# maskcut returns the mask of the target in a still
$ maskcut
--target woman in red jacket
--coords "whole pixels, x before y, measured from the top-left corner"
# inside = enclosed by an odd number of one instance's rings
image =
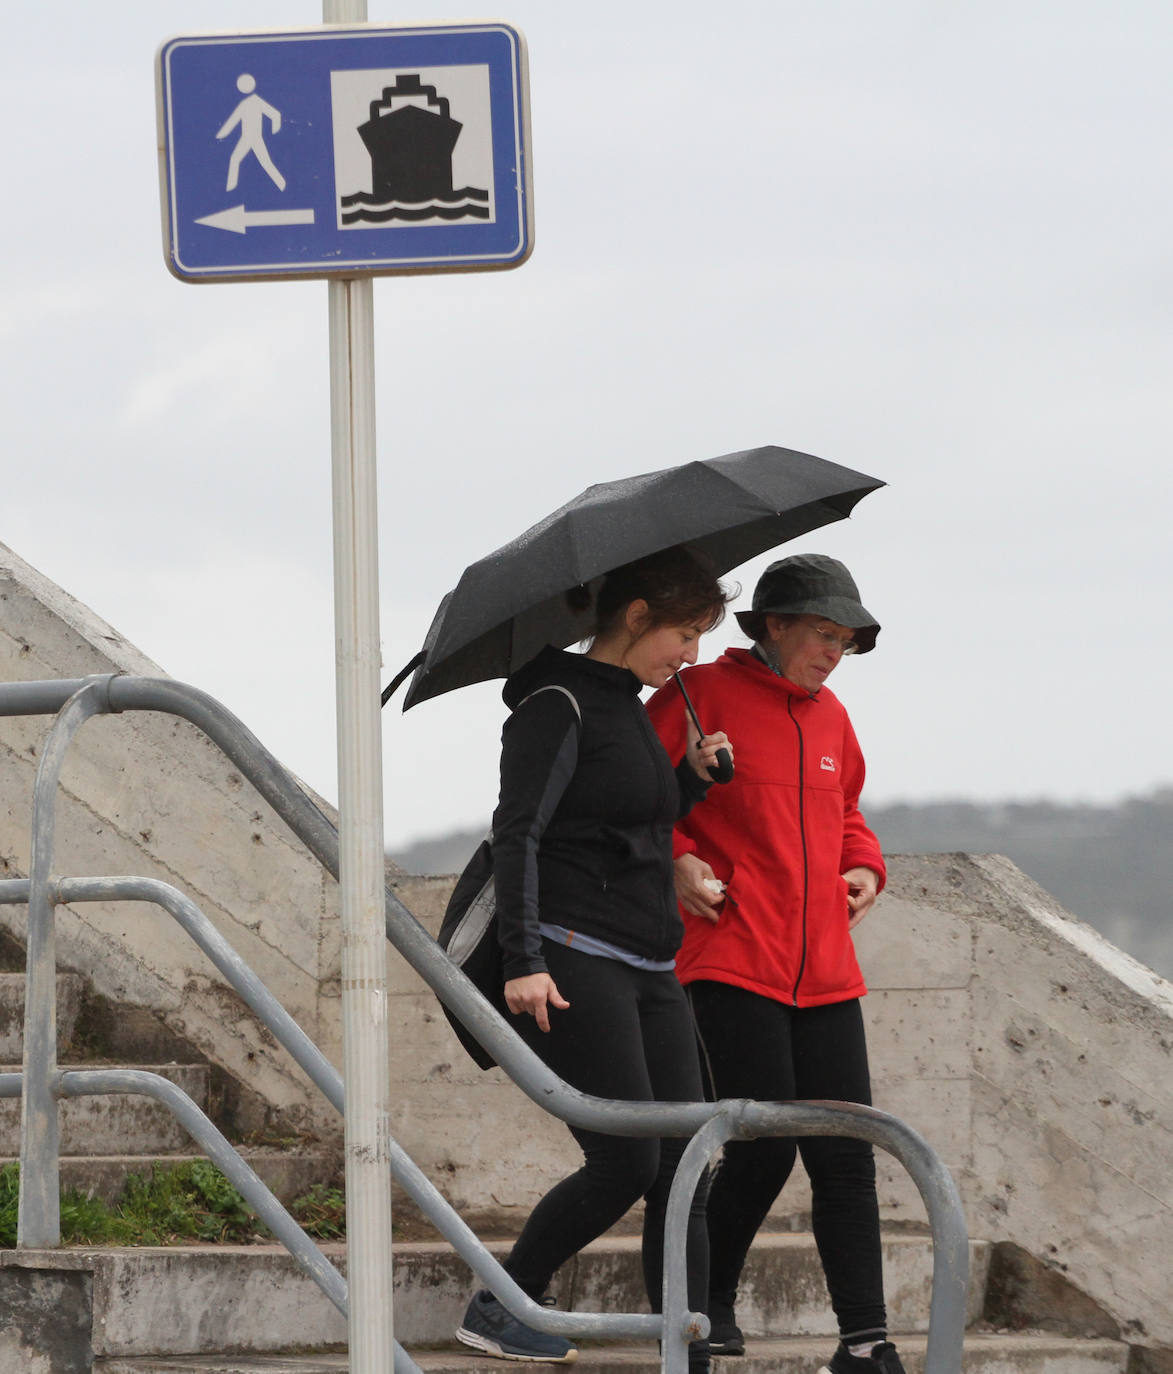
[[[849,933],[873,904],[887,874],[878,842],[857,808],[865,765],[847,712],[824,683],[845,655],[871,651],[880,627],[861,604],[856,584],[842,563],[822,555],[798,555],[770,565],[755,589],[751,611],[737,614],[754,647],[728,650],[714,663],[684,670],[699,716],[737,722],[737,775],[677,824],[674,845],[677,892],[686,927],[676,969],[694,1010],[712,1097],[771,1100],[822,1099],[870,1104],[870,1081],[860,999],[866,991]],[[712,1181],[709,1204],[711,1349],[716,1354],[743,1354],[745,1345],[734,1314],[737,1287],[749,1246],[792,1169],[798,1148],[811,1183],[813,1228],[840,1332],[840,1343],[824,1371],[904,1374],[895,1348],[887,1341],[874,1158],[868,1142],[844,1138],[762,1139],[728,1143]],[[684,752],[686,724],[680,693],[669,683],[647,703],[651,718],[671,758]]]

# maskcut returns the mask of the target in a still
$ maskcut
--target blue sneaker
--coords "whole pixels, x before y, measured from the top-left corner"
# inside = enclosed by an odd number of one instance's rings
[[[510,1360],[569,1363],[577,1359],[577,1349],[561,1336],[537,1331],[516,1318],[487,1290],[481,1290],[471,1299],[462,1324],[456,1331],[456,1338],[464,1344],[493,1356]]]

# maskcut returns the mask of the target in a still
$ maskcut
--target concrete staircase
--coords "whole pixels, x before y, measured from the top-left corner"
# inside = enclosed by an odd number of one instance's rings
[[[41,1294],[58,1330],[89,1328],[96,1374],[336,1374],[347,1368],[343,1319],[280,1251],[266,1246],[228,1249],[112,1250],[28,1254],[18,1262],[45,1285],[49,1263],[56,1269],[56,1287]],[[807,1234],[779,1233],[759,1237],[747,1273],[740,1315],[750,1343],[746,1358],[719,1362],[731,1374],[813,1374],[834,1349],[834,1332],[812,1239]],[[473,1285],[466,1268],[443,1244],[418,1242],[396,1246],[395,1333],[427,1374],[476,1374],[503,1367],[456,1346],[451,1337]],[[965,1370],[980,1374],[1125,1374],[1130,1348],[1119,1340],[1054,1332],[1000,1330],[987,1320],[992,1247],[974,1241]],[[558,1276],[558,1304],[585,1310],[642,1310],[637,1238],[608,1236],[587,1249]],[[891,1327],[909,1374],[923,1370],[931,1262],[931,1245],[923,1235],[888,1235],[884,1255]],[[658,1364],[654,1346],[581,1345],[578,1366],[604,1374],[653,1374]],[[491,1246],[500,1254],[509,1246],[504,1240]],[[341,1262],[341,1247],[326,1247]]]
[[[155,1072],[180,1086],[235,1143],[241,1139],[235,1118],[236,1086],[143,1010],[113,1007],[94,993],[85,979],[73,973],[59,973],[57,980],[58,1063],[64,1068],[131,1067]],[[194,1158],[191,1140],[164,1106],[146,1098],[127,1095],[71,1099],[60,1104],[62,1184],[112,1203],[123,1190],[128,1173],[149,1174],[154,1163],[175,1164]],[[290,1139],[246,1144],[240,1148],[250,1164],[280,1199],[286,1202],[308,1190],[315,1182],[338,1182],[337,1152],[317,1148],[312,1141]],[[9,936],[0,937],[0,1072],[20,1072],[23,1058],[24,952]],[[20,1100],[0,1098],[0,1166],[19,1157]]]

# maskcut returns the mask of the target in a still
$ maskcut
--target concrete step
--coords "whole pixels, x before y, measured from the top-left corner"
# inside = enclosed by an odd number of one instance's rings
[[[80,1324],[90,1329],[93,1356],[195,1355],[235,1349],[257,1353],[294,1348],[342,1347],[347,1337],[345,1320],[310,1279],[304,1276],[281,1246],[259,1246],[146,1248],[69,1248],[52,1251],[0,1250],[0,1292],[15,1288],[35,1274],[41,1306],[59,1311],[81,1303]],[[341,1266],[345,1247],[337,1244],[322,1247]],[[14,1315],[11,1301],[0,1299],[0,1306]]]
[[[0,1063],[19,1063],[23,1056],[23,1037],[25,974],[21,972],[0,972]],[[57,1051],[59,1056],[65,1056],[71,1047],[76,1024],[81,1007],[84,980],[76,974],[57,974]]]
[[[120,1197],[130,1174],[149,1175],[153,1166],[171,1167],[206,1157],[198,1153],[91,1156],[62,1156],[60,1163],[61,1185],[112,1204]],[[317,1183],[331,1184],[337,1180],[337,1158],[333,1152],[303,1149],[298,1152],[242,1147],[239,1153],[281,1202],[287,1203],[305,1194]],[[17,1160],[0,1156],[0,1167]]]
[[[1119,1341],[1073,1339],[1038,1333],[1011,1334],[969,1333],[962,1356],[964,1374],[1125,1374],[1130,1348]],[[93,1374],[341,1374],[349,1368],[345,1352],[259,1356],[229,1355],[197,1357],[107,1358],[94,1361]],[[785,1338],[750,1342],[745,1356],[737,1359],[720,1358],[714,1362],[715,1374],[812,1374],[830,1357],[834,1346],[825,1339]],[[574,1368],[596,1374],[656,1374],[660,1366],[653,1349],[645,1346],[581,1346]],[[454,1349],[409,1352],[425,1374],[499,1374],[511,1365]],[[925,1337],[898,1337],[899,1351],[908,1374],[924,1374]]]
[[[94,1354],[103,1356],[190,1355],[226,1350],[269,1351],[342,1345],[347,1337],[344,1319],[282,1249],[273,1246],[0,1251],[0,1284],[6,1267],[62,1273],[62,1283],[90,1277]],[[816,1288],[810,1276],[817,1265],[810,1236],[764,1236],[751,1254],[746,1285],[756,1296],[747,1310],[755,1318],[750,1330],[817,1336],[833,1345],[834,1327],[819,1274]],[[466,1266],[442,1243],[395,1245],[395,1330],[404,1346],[448,1345],[475,1284]],[[561,1307],[587,1311],[646,1311],[639,1274],[638,1239],[619,1237],[594,1243],[561,1271],[554,1286]],[[884,1252],[891,1328],[897,1331],[924,1331],[927,1322],[931,1261],[931,1243],[922,1236],[887,1237]],[[971,1322],[980,1315],[989,1247],[975,1241],[972,1246]],[[344,1246],[322,1247],[342,1267]],[[501,1256],[509,1244],[501,1241],[488,1247]]]
[[[737,1317],[746,1337],[767,1337],[784,1331],[792,1335],[832,1336],[836,1329],[817,1252],[810,1233],[762,1233],[755,1241],[739,1289]],[[643,1310],[644,1304],[639,1237],[607,1238],[588,1248],[560,1277],[555,1287],[560,1306],[582,1310]],[[922,1331],[927,1327],[933,1251],[929,1237],[913,1234],[887,1234],[883,1241],[885,1295],[891,1328],[906,1331]],[[980,1319],[991,1248],[985,1243],[971,1242],[968,1322]],[[439,1320],[461,1315],[466,1297],[456,1292],[440,1312],[441,1301],[449,1297],[433,1287],[433,1334],[419,1340],[441,1339]]]
[[[63,1155],[101,1156],[134,1153],[153,1155],[180,1152],[191,1149],[191,1139],[165,1106],[146,1097],[134,1095],[104,1095],[64,1100],[60,1105],[61,1151]],[[161,1075],[183,1088],[203,1110],[207,1109],[210,1071],[206,1065],[167,1064],[130,1066]],[[20,1099],[0,1099],[0,1155],[10,1157],[19,1154]],[[74,1068],[121,1067],[87,1062]],[[20,1063],[0,1068],[0,1072],[21,1072]]]

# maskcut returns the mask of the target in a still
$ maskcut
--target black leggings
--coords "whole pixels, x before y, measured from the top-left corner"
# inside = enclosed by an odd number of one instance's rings
[[[571,1008],[550,1011],[551,1031],[543,1034],[528,1013],[512,1017],[516,1029],[541,1058],[566,1082],[589,1094],[628,1101],[702,1101],[703,1094],[694,1027],[683,991],[672,972],[652,973],[543,939],[543,952],[551,976]],[[569,1127],[585,1156],[583,1166],[544,1195],[528,1220],[503,1267],[531,1297],[541,1297],[558,1267],[617,1222],[642,1196],[646,1200],[642,1253],[645,1282],[652,1311],[661,1310],[664,1222],[669,1190],[687,1138],[626,1138]],[[689,1213],[687,1252],[688,1298],[692,1311],[706,1310],[708,1273],[704,1211],[707,1179],[702,1178]]]
[[[864,1028],[858,999],[801,1010],[727,984],[697,981],[687,989],[700,1034],[707,1090],[716,1098],[752,1098],[777,1101],[819,1099],[871,1104],[870,1084]],[[812,1226],[841,1336],[859,1341],[886,1333],[874,1158],[871,1144],[853,1138],[807,1137],[796,1141],[812,1190]],[[714,1173],[708,1208],[712,1300],[732,1308],[749,1245],[790,1174],[797,1156],[795,1139],[763,1137],[752,1141],[728,1143]]]

